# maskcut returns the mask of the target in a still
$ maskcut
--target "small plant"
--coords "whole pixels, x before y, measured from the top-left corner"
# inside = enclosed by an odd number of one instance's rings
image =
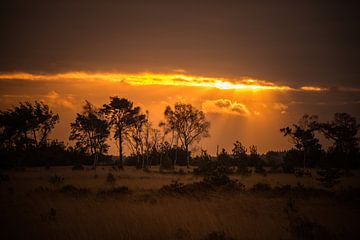
[[[203,239],[206,240],[235,240],[234,238],[227,236],[226,235],[224,231],[215,231],[210,233]]]
[[[254,185],[253,186],[251,189],[251,191],[256,192],[263,192],[272,190],[271,186],[267,183],[260,182]]]
[[[79,188],[69,184],[70,185],[66,185],[60,189],[60,192],[70,194],[77,197],[83,196],[88,194],[89,192],[90,194],[90,190],[86,188]]]
[[[327,188],[331,188],[337,184],[341,183],[340,182],[339,178],[341,177],[341,172],[339,169],[333,168],[328,168],[330,169],[326,169],[318,170],[317,173],[320,177],[316,179],[321,182],[320,183],[321,185]]]
[[[185,239],[184,240],[190,239],[191,237],[190,231],[186,229],[180,228],[179,227],[175,233],[175,239],[181,240]]]
[[[103,196],[119,196],[123,195],[131,193],[130,192],[128,188],[129,187],[123,186],[117,186],[119,187],[114,187],[110,189],[98,191],[98,195]]]
[[[57,187],[63,183],[64,181],[64,177],[62,176],[60,176],[56,174],[53,174],[55,175],[49,177],[49,182],[55,186],[57,186]]]
[[[239,165],[237,168],[236,173],[237,173],[243,176],[250,176],[252,174],[252,170],[248,167],[244,165]]]
[[[107,183],[111,184],[115,184],[116,180],[115,176],[111,173],[109,172],[106,179]]]
[[[228,174],[226,170],[227,170],[225,166],[219,165],[204,177],[203,182],[206,184],[217,186],[220,186],[225,185],[230,183],[231,181]]]
[[[174,180],[168,185],[164,185],[160,190],[160,192],[172,193],[177,194],[181,194],[186,192],[185,187],[186,186],[182,183],[179,183],[176,179],[174,182]]]

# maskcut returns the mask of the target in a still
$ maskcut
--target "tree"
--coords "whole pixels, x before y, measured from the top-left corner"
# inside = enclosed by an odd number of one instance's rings
[[[110,97],[110,104],[104,104],[101,110],[106,116],[108,118],[109,124],[113,127],[114,131],[114,136],[115,140],[118,140],[119,154],[119,167],[123,169],[123,150],[122,146],[125,134],[135,123],[146,117],[140,113],[140,107],[134,107],[132,102],[127,99],[116,97]]]
[[[209,131],[210,123],[206,120],[205,115],[203,112],[195,108],[189,104],[176,103],[174,109],[169,106],[167,106],[164,112],[166,128],[170,131],[174,131],[176,134],[182,145],[185,149],[187,153],[187,167],[189,168],[190,163],[190,159],[189,146],[195,142],[201,141],[201,138],[209,136]]]
[[[109,146],[106,141],[110,133],[109,129],[109,125],[107,121],[103,117],[102,113],[91,104],[90,102],[86,101],[81,114],[77,113],[77,116],[74,122],[70,124],[71,126],[71,132],[68,140],[76,141],[76,148],[89,153],[94,157],[94,168],[96,168],[97,163],[99,155],[104,154],[108,151]]]
[[[247,150],[245,146],[239,141],[237,140],[234,144],[234,146],[232,150],[233,156],[235,161],[237,162],[241,165],[247,165],[247,153],[246,155]]]
[[[357,134],[360,127],[360,124],[357,124],[356,118],[351,116],[346,113],[334,113],[334,120],[330,122],[317,124],[321,133],[323,133],[325,137],[333,142],[333,148],[343,153],[349,153],[353,151],[358,151],[358,146],[359,138]]]
[[[34,105],[29,102],[21,103],[12,109],[0,112],[0,125],[1,143],[2,147],[9,149],[14,148],[14,147],[19,150],[25,150],[30,148],[28,147],[33,147],[38,148],[46,145],[48,137],[51,131],[59,121],[59,115],[52,112],[48,106],[42,102],[35,101]]]
[[[347,168],[358,164],[359,147],[358,145],[359,141],[358,132],[360,126],[357,122],[355,117],[353,117],[346,113],[334,113],[334,120],[324,123],[319,123],[317,126],[319,131],[328,139],[333,142],[333,146],[328,151],[329,156],[328,160],[335,160],[334,164],[339,164],[339,163]],[[345,160],[342,162],[336,161],[340,158]]]
[[[145,168],[145,161],[144,154],[146,153],[148,157],[149,148],[150,148],[149,144],[150,138],[150,124],[148,119],[147,116],[143,115],[144,117],[139,118],[129,129],[129,130],[125,132],[125,137],[127,141],[129,147],[133,154],[137,156],[137,167]],[[140,157],[142,158],[142,162],[140,166]]]
[[[290,142],[293,143],[298,150],[303,152],[303,168],[306,169],[307,155],[311,150],[320,150],[321,146],[318,139],[316,138],[314,133],[317,128],[317,121],[318,117],[314,115],[309,115],[305,114],[298,122],[298,124],[293,124],[293,127],[287,127],[280,129],[283,134],[290,137]]]

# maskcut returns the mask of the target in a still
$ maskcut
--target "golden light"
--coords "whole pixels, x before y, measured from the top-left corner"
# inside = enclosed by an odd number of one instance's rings
[[[149,85],[178,86],[200,87],[213,88],[224,90],[292,90],[292,88],[288,86],[278,86],[273,83],[261,80],[257,80],[248,78],[238,79],[217,78],[179,74],[146,73],[137,73],[133,74],[123,73],[99,73],[77,72],[65,72],[67,73],[49,74],[12,73],[4,74],[0,74],[0,79],[14,79],[37,81],[44,80],[53,81],[57,80],[68,81],[78,80],[99,81],[99,80],[103,81],[122,82],[133,86]]]

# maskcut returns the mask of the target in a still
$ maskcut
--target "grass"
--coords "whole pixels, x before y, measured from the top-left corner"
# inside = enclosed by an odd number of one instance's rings
[[[30,168],[23,171],[11,171],[3,172],[12,180],[0,182],[0,196],[1,216],[0,230],[5,239],[298,239],[305,236],[310,232],[311,236],[318,236],[317,230],[339,239],[360,239],[360,230],[357,223],[360,208],[357,202],[338,200],[323,194],[316,194],[312,197],[302,197],[302,194],[294,194],[289,199],[289,194],[298,186],[315,189],[324,189],[316,179],[316,172],[312,173],[312,177],[298,177],[287,174],[269,174],[265,176],[258,174],[247,176],[232,175],[230,179],[236,179],[245,185],[246,192],[212,191],[206,198],[197,198],[190,195],[160,194],[162,187],[174,183],[189,185],[201,181],[202,177],[189,174],[187,168],[182,169],[185,174],[159,173],[155,167],[146,172],[129,167],[122,171],[116,171],[109,167],[99,168],[95,171],[87,167],[82,171],[73,171],[71,167],[55,167],[48,170],[41,168]],[[345,177],[331,191],[340,191],[350,186],[360,188],[359,172],[354,172],[353,176]],[[64,178],[62,186],[56,187],[48,180],[54,176],[60,176]],[[272,194],[260,194],[263,186],[259,187],[258,183],[270,185]],[[296,209],[296,214],[291,219],[285,209]],[[107,181],[110,172],[117,181],[109,185]],[[183,185],[175,185],[181,190]],[[251,191],[254,185],[257,191]]]

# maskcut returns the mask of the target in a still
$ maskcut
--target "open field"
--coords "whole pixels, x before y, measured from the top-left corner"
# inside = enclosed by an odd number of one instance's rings
[[[360,213],[358,194],[349,198],[334,198],[327,194],[317,194],[313,196],[297,194],[270,194],[266,192],[238,191],[213,191],[200,194],[169,194],[159,191],[162,186],[170,184],[174,180],[184,183],[191,183],[201,181],[202,177],[194,176],[184,167],[185,174],[161,173],[153,167],[149,173],[129,166],[120,172],[109,167],[99,167],[96,171],[88,169],[76,172],[69,167],[55,167],[48,170],[41,168],[30,168],[23,171],[10,171],[2,173],[10,178],[0,183],[1,231],[2,239],[227,239],[223,236],[236,239],[360,239],[360,232],[358,220]],[[234,175],[248,190],[258,182],[268,183],[273,187],[288,184],[295,185],[299,183],[306,187],[320,188],[314,172],[313,177],[303,177],[299,178],[289,174],[269,174],[265,176],[254,174],[248,177]],[[341,178],[341,183],[332,190],[338,192],[349,187],[360,188],[360,172],[353,172],[352,176]],[[110,192],[113,187],[125,186],[129,188],[129,192]],[[115,181],[107,181],[107,177],[110,172],[115,177]],[[58,175],[58,181],[48,181]],[[76,188],[65,188],[68,184]]]

